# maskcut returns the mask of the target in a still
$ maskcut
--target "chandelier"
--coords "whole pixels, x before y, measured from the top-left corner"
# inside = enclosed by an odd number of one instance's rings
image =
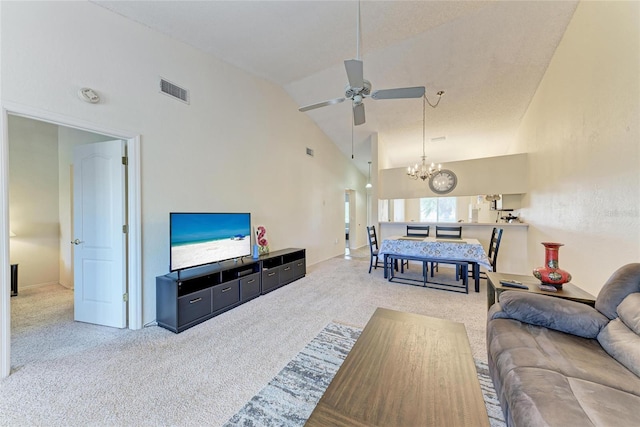
[[[426,93],[423,97],[423,145],[423,153],[420,164],[416,164],[407,168],[407,175],[412,179],[417,180],[418,178],[424,181],[429,179],[436,174],[441,171],[443,165],[439,164],[437,166],[433,163],[427,165],[426,159],[427,157],[425,153],[426,111],[426,101],[427,103]],[[433,108],[437,107],[444,92],[440,90],[437,94],[439,98],[437,102],[433,105],[430,102],[429,105]]]

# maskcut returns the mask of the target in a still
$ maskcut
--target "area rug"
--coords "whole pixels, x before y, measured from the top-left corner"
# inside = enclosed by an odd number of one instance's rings
[[[238,426],[257,427],[286,427],[303,426],[333,378],[362,331],[361,329],[337,323],[330,323],[299,353],[282,370],[277,376],[224,425],[226,427]],[[478,376],[492,427],[505,427],[503,416],[486,364],[476,361]]]

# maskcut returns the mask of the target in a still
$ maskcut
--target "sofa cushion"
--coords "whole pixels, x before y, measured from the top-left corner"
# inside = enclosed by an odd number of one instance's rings
[[[613,358],[604,350],[596,339],[588,339],[537,326],[525,324],[512,319],[496,319],[490,321],[487,327],[488,360],[492,360],[500,378],[505,378],[508,372],[517,368],[528,367],[551,371],[570,377],[601,384],[640,396],[640,379],[634,375],[624,366]]]
[[[640,292],[640,263],[632,263],[624,266],[615,271],[605,284],[599,293],[596,300],[595,308],[610,319],[617,318],[617,306],[630,294],[636,292]]]
[[[557,426],[637,426],[639,421],[638,412],[630,408],[638,408],[640,404],[640,397],[635,395],[596,383],[565,376],[545,369],[520,367],[510,371],[505,380],[504,397],[509,409],[509,425],[522,427]]]
[[[501,318],[509,317],[529,324],[541,326],[587,338],[595,338],[603,327],[608,323],[608,319],[593,308],[585,304],[545,295],[512,291],[501,293],[499,303],[503,313],[495,316]]]
[[[627,426],[632,427],[637,427],[640,422],[640,413],[632,408],[640,408],[640,397],[630,393],[626,393],[619,390],[602,385],[573,378],[568,379],[574,396],[581,406],[591,421],[595,426],[609,426],[614,425],[617,427]]]
[[[598,334],[598,340],[604,349],[615,359],[626,367],[636,375],[640,377],[640,337],[630,329],[619,319],[614,319]]]
[[[620,304],[617,309],[619,317],[635,334],[640,335],[640,293],[632,293],[627,296]]]

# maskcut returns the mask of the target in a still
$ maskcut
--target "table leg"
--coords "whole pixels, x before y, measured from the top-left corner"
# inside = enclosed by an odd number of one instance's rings
[[[389,258],[387,254],[384,254],[383,263],[383,268],[384,278],[387,279],[388,277],[388,272],[387,267],[388,269]]]
[[[427,261],[423,261],[422,264],[423,264],[422,267],[423,285],[424,286],[426,287],[427,280],[428,276],[427,277],[428,273]]]
[[[480,282],[480,275],[479,277],[480,269],[479,264],[476,262],[473,263],[473,273],[475,284],[474,282],[475,288],[475,292],[479,292]]]
[[[11,280],[11,296],[17,296],[18,294],[18,264],[11,264],[11,276],[10,274]]]
[[[487,280],[487,301],[488,307],[486,308],[490,309],[493,304],[495,303],[496,297],[495,292],[495,288],[492,282],[488,279]]]
[[[465,263],[460,266],[460,268],[463,280],[463,283],[465,287],[465,291],[468,295],[468,263]]]

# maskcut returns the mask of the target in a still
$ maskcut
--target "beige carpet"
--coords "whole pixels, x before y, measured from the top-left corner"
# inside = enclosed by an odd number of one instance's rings
[[[18,426],[31,425],[174,425],[179,426],[222,425],[259,391],[310,341],[331,321],[363,327],[378,306],[453,320],[465,324],[475,359],[485,361],[486,282],[482,280],[480,293],[463,294],[387,282],[379,269],[367,275],[368,257],[366,249],[356,251],[348,259],[337,257],[309,267],[306,277],[225,313],[180,334],[175,334],[155,326],[139,331],[121,330],[73,322],[73,296],[71,291],[59,286],[20,289],[19,297],[12,298],[12,375],[0,382],[0,425]]]

